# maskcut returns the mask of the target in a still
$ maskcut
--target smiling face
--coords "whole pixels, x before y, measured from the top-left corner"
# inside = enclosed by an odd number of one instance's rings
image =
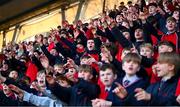
[[[157,63],[157,69],[156,67],[157,76],[159,77],[163,77],[164,78],[169,76],[174,68],[173,65],[166,63]]]

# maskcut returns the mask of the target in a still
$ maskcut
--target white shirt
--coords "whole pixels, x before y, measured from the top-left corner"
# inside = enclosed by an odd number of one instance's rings
[[[124,87],[127,87],[129,86],[140,79],[137,75],[130,76],[126,75],[125,75],[123,79],[123,84],[127,79],[129,82],[127,86]],[[124,84],[122,85],[124,86]]]
[[[108,91],[109,92],[111,88],[112,87],[105,87],[105,91]]]

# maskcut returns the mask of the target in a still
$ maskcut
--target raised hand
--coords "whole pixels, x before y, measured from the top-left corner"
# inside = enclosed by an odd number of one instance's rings
[[[49,67],[49,61],[46,56],[41,56],[40,59],[40,61],[43,67],[46,69]]]
[[[147,93],[144,89],[140,88],[136,88],[135,91],[136,92],[135,96],[138,101],[145,100],[147,101],[151,99],[151,94]]]
[[[118,86],[113,90],[113,94],[114,92],[119,98],[124,99],[128,94],[125,88],[120,84],[116,82],[114,83]]]
[[[18,98],[22,100],[24,95],[24,91],[18,87],[14,85],[11,84],[7,86],[12,90],[12,91],[18,95]]]

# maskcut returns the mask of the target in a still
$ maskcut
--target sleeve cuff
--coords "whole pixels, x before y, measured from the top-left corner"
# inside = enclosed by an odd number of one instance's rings
[[[25,101],[29,102],[31,95],[31,94],[25,91],[24,90],[24,94],[23,101]]]

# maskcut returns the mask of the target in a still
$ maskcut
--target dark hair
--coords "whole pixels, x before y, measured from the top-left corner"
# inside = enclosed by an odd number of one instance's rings
[[[159,6],[155,3],[150,3],[148,6],[148,7],[152,6],[156,7]]]
[[[73,84],[68,78],[63,75],[58,75],[60,76],[57,76],[55,80],[57,81],[60,80],[66,81],[69,85],[73,85]]]
[[[114,74],[118,73],[117,72],[115,68],[112,64],[103,64],[100,69],[100,71],[105,71],[107,69],[111,69],[113,73]]]
[[[166,41],[162,41],[158,44],[158,48],[159,47],[163,45],[165,45],[172,48],[174,53],[175,49],[176,51],[176,47],[172,42]]]

